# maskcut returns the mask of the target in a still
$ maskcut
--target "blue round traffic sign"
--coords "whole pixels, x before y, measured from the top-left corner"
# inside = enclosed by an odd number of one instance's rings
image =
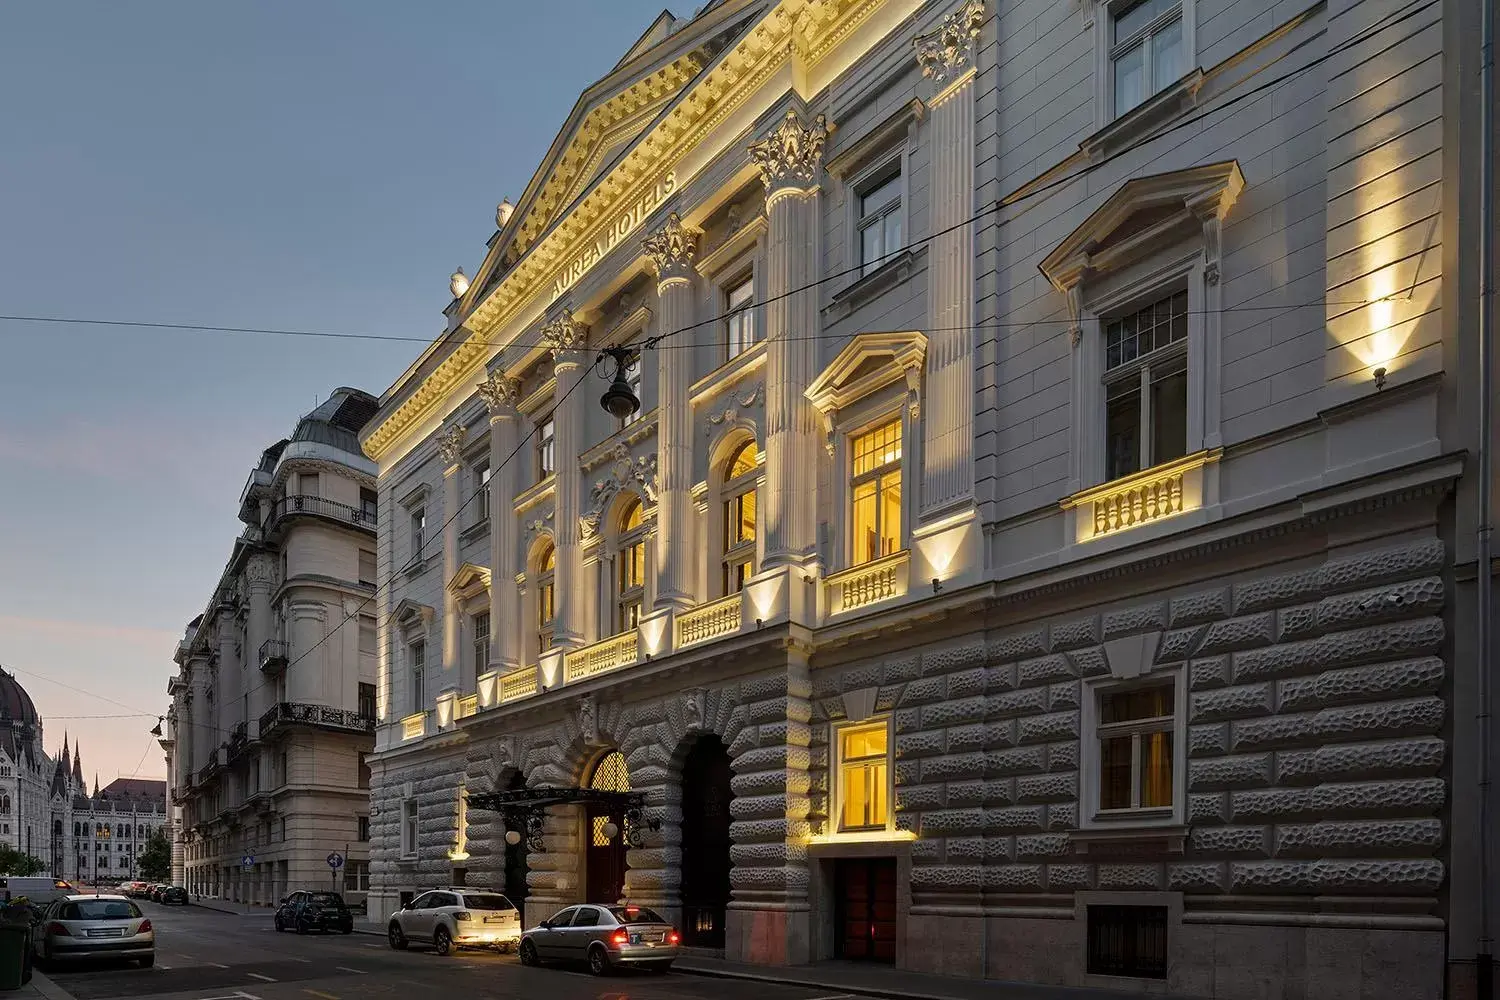
[[[345,860],[343,856],[338,852],[331,852],[326,859],[327,864],[333,869],[338,869],[344,866]]]

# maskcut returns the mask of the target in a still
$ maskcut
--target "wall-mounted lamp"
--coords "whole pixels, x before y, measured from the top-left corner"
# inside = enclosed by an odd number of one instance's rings
[[[463,271],[462,267],[458,267],[450,277],[450,290],[454,298],[462,297],[470,286],[470,281]]]
[[[611,385],[601,397],[600,402],[604,410],[619,420],[626,420],[637,412],[641,406],[641,402],[632,389],[627,378],[627,368],[635,359],[635,355],[629,348],[619,346],[605,349],[601,354],[611,357],[615,363],[615,374]]]
[[[504,838],[507,844],[513,847],[519,845],[522,838],[521,834],[518,830],[510,829],[505,833]]]
[[[1373,370],[1374,385],[1377,391],[1383,389],[1386,381],[1387,371],[1386,367],[1380,366]]]
[[[607,840],[612,841],[619,833],[619,826],[612,821],[608,821],[602,826],[602,832]]]

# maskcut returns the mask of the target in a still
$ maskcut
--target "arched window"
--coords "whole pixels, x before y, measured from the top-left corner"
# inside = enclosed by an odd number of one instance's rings
[[[82,836],[82,823],[75,821],[73,825],[73,834],[75,838]]]
[[[0,814],[7,815],[11,814],[11,801],[9,795],[0,796]]]
[[[589,783],[589,788],[596,791],[629,792],[631,788],[625,759],[619,751],[610,751],[600,758],[595,765]],[[604,828],[611,818],[608,814],[602,813],[591,817],[590,823],[591,844],[596,847],[607,847],[612,841],[605,835]]]
[[[645,530],[641,500],[637,497],[630,497],[625,505],[618,520],[616,582],[616,609],[615,632],[620,633],[636,627],[643,611],[645,580]]]
[[[758,466],[756,441],[750,440],[740,445],[729,458],[724,468],[722,494],[724,532],[721,587],[725,595],[738,593],[755,571]]]
[[[536,563],[535,577],[536,599],[537,646],[539,654],[552,648],[554,640],[556,551],[552,543],[547,541]]]

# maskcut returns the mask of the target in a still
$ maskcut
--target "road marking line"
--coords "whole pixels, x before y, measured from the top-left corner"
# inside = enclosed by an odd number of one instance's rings
[[[337,971],[342,971],[350,973],[363,975],[368,973],[361,970],[345,967],[335,967]]]
[[[361,945],[368,948],[382,948],[385,946],[378,944],[365,942],[361,942]]]
[[[205,963],[215,968],[222,969],[228,969],[229,967],[223,964],[210,962],[211,963]]]
[[[252,972],[246,972],[247,975],[261,980],[267,982],[277,982],[277,980],[271,977]]]
[[[324,1000],[339,1000],[339,998],[332,994],[311,989],[304,989],[303,992],[304,992],[317,997],[324,998]]]
[[[311,964],[311,960],[303,958],[287,957],[284,960],[306,964]]]

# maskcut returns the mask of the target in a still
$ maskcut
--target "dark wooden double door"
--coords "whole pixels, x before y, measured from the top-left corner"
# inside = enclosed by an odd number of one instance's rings
[[[730,835],[731,765],[727,748],[716,736],[703,736],[690,749],[684,762],[682,790],[682,891],[684,944],[694,947],[724,948],[726,911],[730,896]]]
[[[897,901],[897,869],[895,858],[841,859],[835,862],[835,957],[847,960],[894,963],[896,955]]]

